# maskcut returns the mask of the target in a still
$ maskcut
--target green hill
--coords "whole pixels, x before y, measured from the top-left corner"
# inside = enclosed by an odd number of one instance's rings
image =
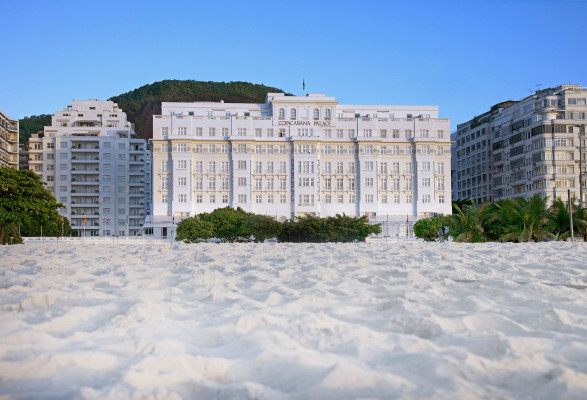
[[[282,93],[283,90],[263,85],[244,82],[220,82],[185,80],[166,80],[142,86],[140,88],[109,98],[116,103],[127,115],[129,121],[135,124],[135,131],[139,137],[146,139],[152,138],[152,116],[161,114],[161,102],[219,101],[245,103],[263,103],[267,93],[271,92]],[[20,143],[26,143],[31,134],[43,130],[43,126],[50,124],[51,115],[44,115],[27,117],[20,120]]]

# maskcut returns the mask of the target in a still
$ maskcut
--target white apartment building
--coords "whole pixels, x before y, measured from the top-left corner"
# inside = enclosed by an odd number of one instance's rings
[[[569,189],[571,196],[581,200],[584,205],[587,200],[587,153],[585,134],[585,126],[587,122],[587,89],[576,85],[562,85],[557,87],[540,90],[518,102],[512,101],[498,104],[486,113],[458,126],[457,132],[453,134],[452,161],[453,199],[472,199],[479,203],[486,200],[495,201],[505,198],[523,197],[528,198],[539,192],[543,197],[567,199]]]
[[[10,118],[0,109],[0,167],[10,167],[15,169],[19,169],[19,121]]]
[[[67,207],[59,211],[70,220],[72,227],[82,236],[136,235],[144,224],[145,216],[150,210],[150,154],[145,140],[137,138],[123,111],[113,101],[85,100],[74,100],[72,104],[53,115],[51,126],[44,127],[44,132],[32,135],[29,141],[29,168],[39,174],[58,201]]]
[[[162,103],[162,115],[153,117],[153,217],[160,227],[174,228],[161,221],[174,221],[225,206],[240,207],[247,211],[273,216],[280,220],[304,215],[329,216],[343,213],[353,216],[367,215],[370,221],[411,224],[420,217],[451,212],[450,165],[450,120],[439,118],[437,106],[342,105],[333,97],[317,94],[302,96],[286,96],[280,93],[268,93],[264,104],[226,103],[222,102]],[[166,230],[163,235],[174,233]]]

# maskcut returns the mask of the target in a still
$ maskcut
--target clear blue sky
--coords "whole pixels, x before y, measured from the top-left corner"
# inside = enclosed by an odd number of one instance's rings
[[[245,81],[273,86],[298,95],[302,95],[302,78],[306,79],[306,91],[326,93],[347,104],[408,104],[439,105],[441,117],[452,118],[451,128],[485,111],[496,102],[524,97],[540,83],[544,87],[567,83],[587,85],[586,0],[396,1],[304,1],[147,1],[21,1],[1,0],[0,42],[4,51],[0,68],[0,108],[13,118],[58,111],[75,99],[105,99],[162,79],[189,79],[211,81]]]

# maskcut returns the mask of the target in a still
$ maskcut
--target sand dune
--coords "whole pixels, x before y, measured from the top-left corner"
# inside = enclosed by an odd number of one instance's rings
[[[587,245],[582,243],[499,244],[411,243],[326,244],[154,244],[147,246],[115,244],[30,243],[22,246],[0,246],[0,398],[170,399],[216,398],[221,399],[337,399],[344,398],[453,399],[484,398],[587,399]]]

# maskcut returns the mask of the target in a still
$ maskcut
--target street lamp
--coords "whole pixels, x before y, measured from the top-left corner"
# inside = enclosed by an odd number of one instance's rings
[[[579,186],[579,205],[582,209],[583,205],[583,154],[584,148],[583,143],[585,136],[585,124],[575,124],[574,126],[579,128]],[[581,127],[583,128],[581,133]]]

